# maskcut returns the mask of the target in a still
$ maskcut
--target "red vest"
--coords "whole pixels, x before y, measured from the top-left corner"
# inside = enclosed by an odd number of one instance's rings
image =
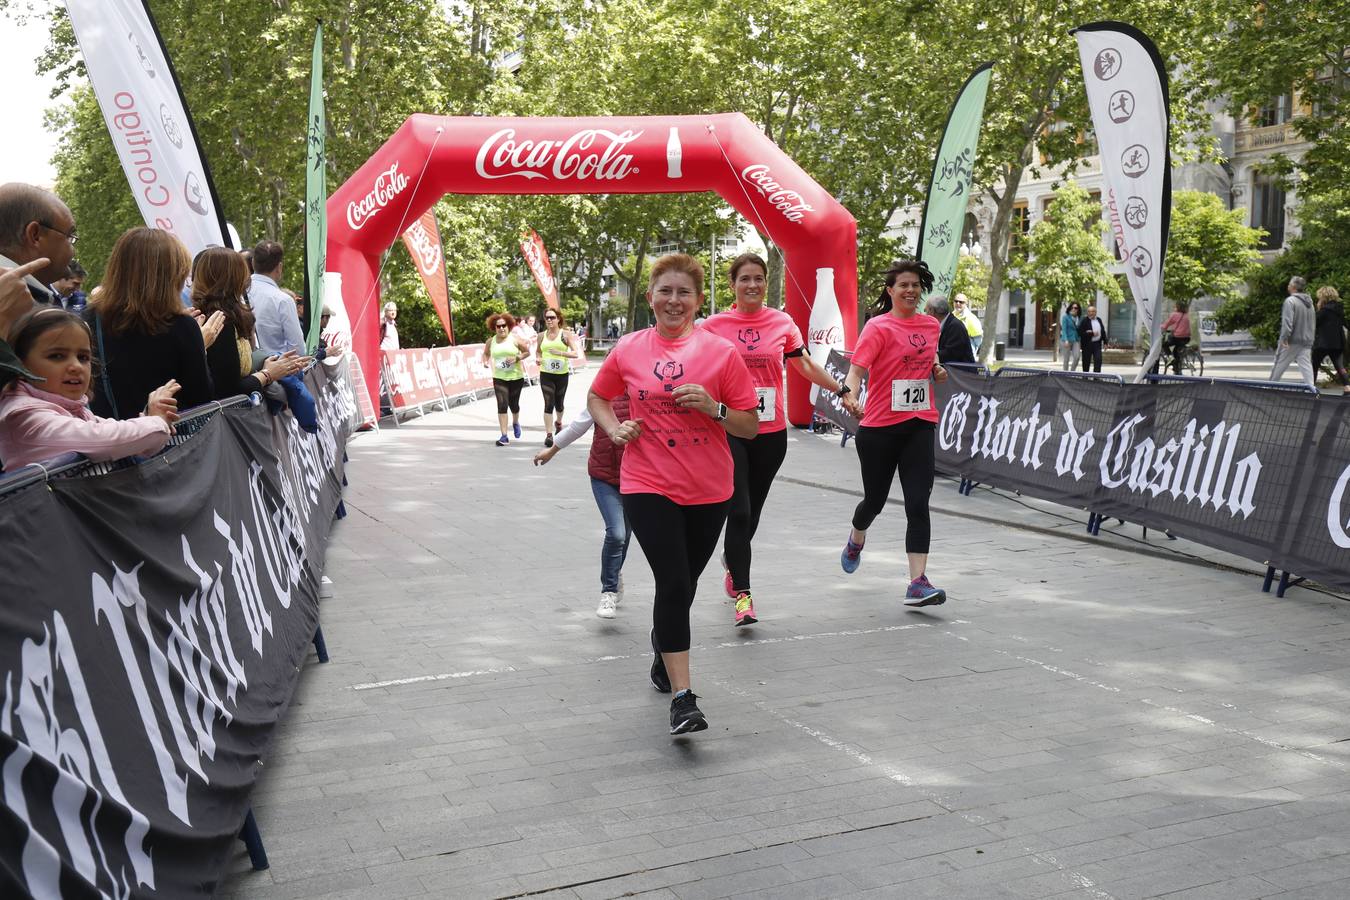
[[[623,448],[614,445],[608,434],[597,425],[594,430],[592,443],[588,459],[588,473],[592,477],[618,487],[620,483],[620,467]],[[612,408],[619,421],[624,422],[629,416],[629,399],[626,394],[612,401]]]

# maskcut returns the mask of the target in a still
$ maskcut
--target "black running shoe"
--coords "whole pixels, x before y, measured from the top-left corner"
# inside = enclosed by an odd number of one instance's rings
[[[650,679],[653,686],[660,693],[671,693],[671,684],[661,654],[657,648],[653,629],[651,633],[651,642],[654,653],[654,659],[650,671]]]
[[[697,697],[691,689],[677,696],[671,701],[671,720],[670,735],[676,735],[689,733],[705,730],[708,726],[707,720],[696,704]]]

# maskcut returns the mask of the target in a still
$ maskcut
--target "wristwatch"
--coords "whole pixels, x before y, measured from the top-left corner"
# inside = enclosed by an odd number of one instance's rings
[[[851,389],[847,384],[841,384],[836,392],[837,396],[841,398],[852,392]]]
[[[728,409],[725,403],[718,402],[715,418],[716,421],[724,421],[727,417],[728,413]]]

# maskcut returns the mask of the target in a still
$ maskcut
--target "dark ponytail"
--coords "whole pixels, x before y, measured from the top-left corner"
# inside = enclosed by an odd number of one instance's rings
[[[921,287],[924,292],[929,292],[933,289],[934,278],[927,264],[923,260],[909,259],[899,259],[894,261],[885,273],[885,286],[880,292],[877,300],[872,307],[872,315],[877,315],[889,312],[893,305],[887,288],[893,287],[899,274],[908,273],[916,274],[920,281]]]

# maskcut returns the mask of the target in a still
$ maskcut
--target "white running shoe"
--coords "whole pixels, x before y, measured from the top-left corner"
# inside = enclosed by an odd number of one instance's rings
[[[613,592],[602,592],[596,614],[599,618],[612,619],[616,617],[617,595]]]

